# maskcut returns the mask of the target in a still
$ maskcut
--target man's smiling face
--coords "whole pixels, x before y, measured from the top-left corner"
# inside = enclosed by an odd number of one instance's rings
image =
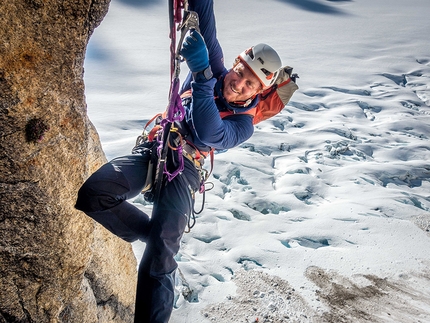
[[[260,82],[257,77],[253,74],[251,70],[239,62],[226,75],[224,79],[223,90],[223,96],[227,102],[231,102],[245,101],[252,97],[260,91],[262,87]]]

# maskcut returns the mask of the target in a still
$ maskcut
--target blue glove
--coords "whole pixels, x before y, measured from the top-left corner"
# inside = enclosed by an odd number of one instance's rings
[[[182,46],[181,53],[182,57],[186,60],[188,66],[191,72],[195,72],[196,73],[205,70],[209,65],[209,57],[207,48],[204,40],[201,34],[197,30],[192,30],[189,36],[187,36]]]

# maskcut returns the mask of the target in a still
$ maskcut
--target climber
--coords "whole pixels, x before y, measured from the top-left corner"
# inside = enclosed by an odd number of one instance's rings
[[[230,149],[247,140],[253,133],[253,121],[259,102],[271,96],[270,102],[276,102],[278,112],[282,109],[287,99],[281,95],[282,84],[291,84],[290,74],[282,65],[281,60],[273,48],[265,44],[258,44],[246,50],[239,55],[229,71],[224,67],[222,50],[216,37],[215,18],[213,10],[213,0],[189,0],[190,9],[198,13],[200,20],[200,32],[192,31],[186,39],[181,50],[181,54],[190,69],[190,73],[183,85],[183,102],[186,113],[184,120],[177,125],[180,130],[180,143],[183,147],[184,169],[171,181],[165,180],[160,189],[159,197],[154,203],[152,216],[150,217],[127,201],[140,193],[145,185],[149,163],[156,163],[157,155],[157,142],[150,140],[135,148],[133,154],[116,158],[102,166],[83,185],[79,191],[75,207],[88,215],[113,233],[128,242],[139,240],[146,242],[146,247],[138,271],[138,280],[135,311],[135,323],[167,323],[172,312],[174,301],[175,271],[177,267],[174,257],[179,250],[181,238],[193,209],[193,197],[195,192],[200,190],[202,181],[201,172],[204,156],[213,149]],[[166,168],[171,169],[177,166],[178,157],[173,148],[169,153]],[[168,144],[178,145],[177,136]]]

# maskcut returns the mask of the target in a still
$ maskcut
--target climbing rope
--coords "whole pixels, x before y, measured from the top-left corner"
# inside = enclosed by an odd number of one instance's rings
[[[192,29],[199,30],[198,25],[199,25],[197,13],[188,10],[188,0],[169,0],[170,39],[171,39],[170,49],[171,57],[171,83],[169,97],[169,102],[160,124],[160,129],[157,138],[159,145],[157,150],[159,158],[155,179],[156,199],[158,198],[164,174],[169,182],[184,170],[184,163],[182,151],[182,146],[178,144],[177,151],[179,165],[175,170],[171,172],[167,169],[167,165],[166,161],[168,153],[170,137],[172,133],[177,133],[177,129],[172,125],[176,122],[182,121],[185,115],[185,111],[179,93],[180,77],[180,65],[183,60],[180,54],[180,50],[184,39],[188,31]],[[180,34],[179,40],[177,40],[177,35],[178,31]]]

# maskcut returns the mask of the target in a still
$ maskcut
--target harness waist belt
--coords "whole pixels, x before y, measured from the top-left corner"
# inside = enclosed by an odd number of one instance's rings
[[[182,147],[183,149],[183,156],[192,161],[194,165],[198,168],[200,168],[204,165],[204,161],[205,157],[200,153],[198,149],[197,149],[187,142],[185,143],[184,143]]]

